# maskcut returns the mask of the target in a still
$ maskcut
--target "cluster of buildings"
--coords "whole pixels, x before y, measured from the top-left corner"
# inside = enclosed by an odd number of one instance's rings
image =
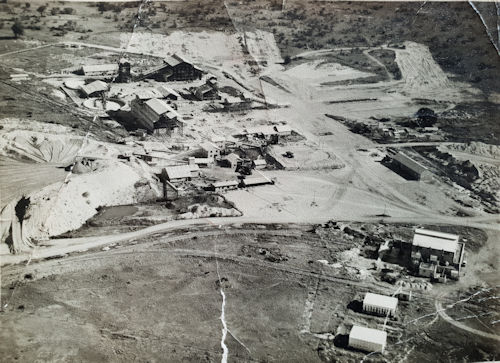
[[[418,275],[424,277],[429,277],[434,280],[439,281],[445,281],[450,278],[458,281],[462,268],[466,267],[465,254],[465,244],[459,241],[458,235],[423,229],[416,229],[411,246],[411,265]]]
[[[417,275],[439,281],[444,281],[448,278],[458,280],[462,268],[466,266],[465,257],[465,248],[464,243],[459,242],[459,236],[452,234],[419,228],[415,230],[413,240],[404,247],[410,250],[410,263]],[[384,352],[387,340],[387,332],[380,330],[354,325],[350,331],[348,345],[353,348],[371,352]],[[411,300],[411,292],[399,292],[396,297],[377,294],[367,292],[364,297],[362,307],[364,313],[387,317],[392,317],[396,316],[399,300]]]

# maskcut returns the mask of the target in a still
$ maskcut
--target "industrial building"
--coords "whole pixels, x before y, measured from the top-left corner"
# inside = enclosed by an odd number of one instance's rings
[[[164,85],[159,85],[161,86],[157,87],[157,91],[161,94],[162,98],[168,99],[171,100],[177,100],[181,98],[180,94],[174,90]]]
[[[175,54],[164,59],[164,63],[162,66],[155,69],[147,74],[146,77],[160,82],[175,81],[190,81],[202,78],[203,71],[182,57],[176,54]]]
[[[215,100],[220,99],[220,97],[217,89],[214,87],[208,84],[204,84],[202,85],[193,89],[193,94],[197,100],[203,101],[206,100]]]
[[[387,337],[387,332],[375,329],[358,326],[354,325],[352,328],[349,335],[349,340],[348,345],[353,348],[369,352],[377,352],[384,353],[386,345]]]
[[[155,130],[166,130],[169,134],[174,133],[183,134],[184,123],[180,115],[172,107],[162,100],[156,99],[151,99],[144,101],[137,97],[131,103],[131,110],[134,115],[139,126],[151,132]]]
[[[414,267],[418,269],[419,275],[436,279],[445,276],[455,279],[459,279],[459,274],[464,264],[465,247],[464,243],[459,242],[459,237],[458,235],[423,229],[416,229],[413,239],[411,249],[411,261]]]
[[[87,65],[82,67],[82,71],[85,76],[98,77],[114,76],[118,74],[119,69],[119,65],[115,63],[111,64],[91,65]]]
[[[163,169],[162,174],[166,175],[168,181],[173,182],[186,181],[199,177],[199,168],[195,163],[190,165],[184,165],[168,166]]]
[[[116,79],[116,82],[121,83],[127,83],[131,81],[132,81],[131,69],[131,65],[129,61],[123,58],[121,58],[118,67],[118,75]]]
[[[398,299],[394,297],[383,295],[371,293],[366,293],[363,302],[363,311],[369,313],[386,316],[395,316],[398,302]]]
[[[108,84],[102,81],[98,80],[95,81],[90,83],[82,86],[80,88],[84,96],[87,97],[97,96],[108,90]]]
[[[397,169],[401,171],[412,179],[421,180],[430,179],[432,175],[428,168],[424,166],[412,158],[398,151],[392,149],[388,149],[388,156],[391,160],[392,165]]]

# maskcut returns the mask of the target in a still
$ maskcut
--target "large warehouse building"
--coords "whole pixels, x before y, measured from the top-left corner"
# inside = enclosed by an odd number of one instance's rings
[[[436,278],[442,275],[446,275],[453,278],[458,279],[459,273],[463,264],[465,251],[464,243],[460,243],[458,235],[423,229],[416,229],[412,243],[411,254],[411,259],[414,266],[419,266],[419,275]]]
[[[384,331],[358,326],[353,326],[350,332],[349,337],[349,341],[348,345],[353,348],[358,349],[369,352],[379,352],[383,353],[385,349],[387,338],[387,333]]]

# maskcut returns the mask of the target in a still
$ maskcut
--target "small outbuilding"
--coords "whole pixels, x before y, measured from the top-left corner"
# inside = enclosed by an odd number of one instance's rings
[[[264,169],[267,165],[267,161],[266,163],[265,159],[256,159],[252,161],[253,167],[256,169]]]
[[[398,302],[398,299],[394,297],[383,295],[371,293],[366,293],[363,302],[363,310],[364,312],[376,314],[386,316],[395,316]]]
[[[354,325],[352,328],[349,335],[349,341],[348,345],[353,348],[362,350],[368,352],[377,352],[384,353],[386,345],[387,337],[387,332],[375,329],[358,326]]]
[[[222,181],[214,182],[212,185],[213,190],[217,192],[221,192],[223,191],[237,189],[238,187],[238,181],[236,180],[225,180],[227,181]]]

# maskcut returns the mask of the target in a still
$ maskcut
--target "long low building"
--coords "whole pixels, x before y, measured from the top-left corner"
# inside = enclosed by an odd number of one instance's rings
[[[110,64],[90,65],[86,65],[82,67],[82,71],[85,76],[111,76],[116,75],[118,74],[119,66],[118,64],[114,63],[115,64]]]
[[[349,341],[348,345],[353,348],[358,349],[369,352],[379,352],[384,353],[386,345],[387,337],[387,332],[375,329],[358,326],[353,326],[350,332],[349,337]]]
[[[420,180],[431,179],[432,175],[431,171],[426,167],[411,157],[398,151],[394,150],[388,150],[388,155],[391,159],[392,164],[400,170],[406,175],[416,180]]]
[[[363,311],[374,314],[394,316],[396,312],[398,301],[398,299],[394,297],[383,295],[371,293],[366,293],[363,302]]]
[[[165,174],[168,180],[172,182],[181,181],[185,181],[190,180],[193,178],[199,177],[199,169],[198,165],[194,164],[195,165],[183,165],[169,166],[165,168],[163,174]]]

